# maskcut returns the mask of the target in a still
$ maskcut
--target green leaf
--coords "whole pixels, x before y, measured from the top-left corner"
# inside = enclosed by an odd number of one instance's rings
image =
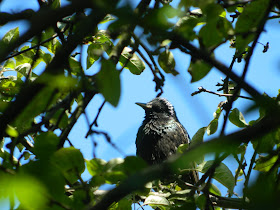
[[[119,169],[115,169],[122,164],[123,162],[124,164],[124,159],[120,158],[114,158],[107,162],[106,166],[104,168],[105,171],[115,171]]]
[[[132,158],[128,158],[125,162],[125,160],[121,158],[117,158],[113,159],[108,162],[105,161],[101,159],[96,158],[89,161],[86,161],[87,165],[87,168],[89,172],[93,177],[91,181],[92,186],[97,186],[106,182],[106,183],[111,184],[115,184],[122,180],[124,180],[127,176],[127,174],[131,174],[137,170],[141,170],[139,169],[134,169],[138,167],[137,165],[131,166],[130,164],[139,162],[136,157]]]
[[[60,169],[53,164],[51,158],[45,158],[47,159],[42,159],[34,161],[35,160],[31,160],[26,164],[25,164],[20,168],[20,172],[24,174],[29,174],[38,179],[47,189],[50,196],[58,201],[62,199],[62,197],[65,202],[65,189],[66,181],[61,172]],[[54,185],[54,181],[55,179],[55,183]]]
[[[14,28],[7,32],[2,39],[2,42],[7,45],[13,43],[11,42],[15,42],[19,37],[19,27],[15,27],[17,28]]]
[[[220,116],[221,112],[221,108],[219,106],[216,111],[213,114],[214,118],[209,124],[207,127],[207,134],[210,135],[214,134],[217,130],[218,126],[218,120]]]
[[[9,125],[7,125],[6,132],[10,137],[18,137],[18,133],[16,129],[13,127]]]
[[[192,147],[198,144],[200,144],[203,142],[203,138],[206,130],[207,130],[207,127],[203,127],[199,129],[192,138],[190,145],[190,147]]]
[[[111,171],[109,172],[108,172],[104,174],[105,182],[108,184],[116,184],[125,179],[126,177],[127,179],[127,175],[122,171]]]
[[[5,63],[3,67],[4,68],[14,69],[16,66],[15,61],[14,60],[10,58],[11,59],[8,59]]]
[[[123,165],[123,169],[127,175],[132,174],[137,172],[146,167],[147,167],[147,163],[141,158],[134,156],[127,156],[124,160]]]
[[[170,5],[166,4],[164,4],[162,8],[161,7],[163,13],[169,18],[173,18],[180,14],[180,11],[174,8]]]
[[[56,125],[57,125],[58,128],[63,129],[67,127],[68,125],[68,117],[64,109],[62,108],[60,109],[58,109],[56,113],[53,115],[49,121],[51,124]]]
[[[23,154],[24,160],[28,160],[30,158],[31,154],[30,153],[25,151]]]
[[[213,119],[207,127],[207,134],[210,135],[214,134],[217,130],[218,126],[218,119]]]
[[[28,63],[31,66],[32,63],[34,65],[31,67],[35,68],[40,62],[44,61],[43,59],[45,52],[43,50],[39,49],[39,51],[38,51],[34,49],[30,49],[30,47],[28,46],[24,46],[19,50],[22,51],[27,50],[27,51],[16,56],[14,58],[16,61],[16,66],[18,66],[24,64],[24,65]],[[36,61],[34,63],[34,59],[37,57]],[[36,57],[36,53],[38,53],[37,55]]]
[[[192,138],[191,142],[190,143],[190,147],[195,147],[193,146],[198,145],[202,143],[203,143],[203,139],[204,135],[207,130],[207,127],[203,127],[199,129]],[[203,155],[201,156],[195,160],[196,164],[199,164],[203,162],[204,161],[204,157]]]
[[[200,23],[200,19],[196,17],[190,17],[189,15],[181,18],[179,20],[176,24],[176,26],[175,30],[182,36],[186,39],[192,41],[196,38],[196,34],[194,30],[194,26],[195,27]]]
[[[87,50],[87,69],[91,67],[94,63],[96,61],[99,59],[103,52],[103,50],[102,45],[94,43],[92,44],[90,44]]]
[[[104,18],[99,24],[103,24],[108,22],[112,20],[115,20],[116,18],[109,14],[107,14]]]
[[[69,147],[67,148],[62,148],[54,153],[51,158],[51,162],[56,165],[61,172],[68,181],[72,184],[76,182],[85,169],[84,160],[82,153],[77,149],[73,147]]]
[[[114,64],[109,60],[107,60],[103,59],[101,65],[101,70],[97,73],[96,78],[96,85],[100,93],[102,94],[106,101],[107,101],[111,104],[116,107],[118,104],[120,96],[121,91],[120,80],[120,72],[116,70],[116,68]]]
[[[221,196],[221,192],[217,186],[212,183],[210,183],[210,185],[209,192],[214,194],[218,196]]]
[[[61,5],[60,0],[55,0],[51,1],[51,7],[52,9],[56,9],[60,8]]]
[[[257,138],[252,140],[253,148],[259,153],[267,153],[271,152],[277,143],[280,143],[278,142],[279,138],[279,129],[277,130],[269,133]]]
[[[168,200],[164,197],[157,195],[149,195],[145,200],[143,205],[149,205],[153,207],[158,207],[162,209],[166,209],[166,207],[170,207],[171,205]]]
[[[33,126],[34,120],[35,117],[39,115],[42,111],[45,111],[48,106],[48,105],[52,104],[51,102],[56,100],[57,96],[53,94],[50,87],[46,87],[46,88],[39,92],[29,103],[26,107],[23,107],[23,109],[19,116],[16,118],[12,125],[17,128],[19,133],[21,133],[29,129]]]
[[[177,153],[182,154],[186,151],[188,150],[189,146],[189,145],[187,142],[186,144],[182,144],[178,146],[177,151]]]
[[[202,41],[204,46],[211,49],[211,47],[213,47],[217,46],[223,41],[223,37],[219,32],[217,28],[217,27],[216,23],[207,23],[206,25],[202,27],[199,33],[199,37],[201,37]]]
[[[275,155],[271,157],[270,155],[266,156],[261,156],[256,160],[256,164],[254,168],[254,170],[257,170],[263,172],[268,172],[274,165],[278,159],[278,155]]]
[[[31,69],[31,65],[29,63],[26,63],[19,65],[15,68],[15,72],[16,70],[19,74],[20,73],[21,76],[18,76],[21,78],[23,76],[27,77],[29,72]]]
[[[115,203],[114,204],[110,206],[108,210],[130,210],[131,208],[132,202],[133,200],[129,198],[125,197],[126,198],[121,199],[119,202]]]
[[[192,77],[191,82],[195,82],[200,80],[206,76],[208,74],[212,67],[208,64],[204,62],[201,60],[196,60],[195,62],[191,62],[190,67],[189,65],[188,71],[191,75]]]
[[[58,48],[59,49],[61,46],[61,44],[58,39],[53,37],[55,34],[54,30],[51,28],[46,29],[42,34],[42,38],[40,39],[44,40],[51,39],[51,40],[50,41],[43,44],[43,46],[47,48],[51,53],[55,54]],[[38,44],[38,40],[39,39],[35,38],[32,41],[33,46]],[[53,39],[52,39],[50,38],[54,38]]]
[[[41,159],[48,159],[57,149],[57,147],[59,143],[59,138],[53,133],[49,131],[49,132],[39,134],[35,139],[34,148],[33,152],[36,156],[36,158]]]
[[[51,61],[52,60],[52,56],[50,54],[46,53],[44,53],[42,58],[44,62],[48,65]]]
[[[170,73],[174,75],[175,76],[179,73],[174,69],[176,64],[175,63],[174,57],[172,52],[168,50],[167,50],[163,51],[163,52],[159,54],[158,59],[159,64],[161,68],[166,72],[164,73]]]
[[[108,162],[107,163],[104,168],[104,177],[106,181],[106,183],[111,184],[115,184],[122,180],[123,180],[127,177],[124,171],[123,162],[124,164],[124,159],[120,158],[117,158],[113,159]]]
[[[207,200],[205,195],[203,193],[201,196],[200,194],[197,198],[196,196],[195,202],[196,204],[199,208],[200,209],[205,209],[205,207]]]
[[[0,193],[0,198],[6,198],[8,197],[13,200],[15,195],[18,200],[23,209],[45,209],[47,208],[48,196],[49,198],[48,193],[44,185],[37,179],[33,177],[25,175],[21,175],[9,176],[3,173],[4,174],[1,174],[0,184],[1,188]]]
[[[253,1],[249,4],[246,5],[243,11],[239,17],[236,23],[235,32],[237,34],[236,39],[235,46],[239,53],[243,52],[250,42],[252,42],[255,36],[255,33],[251,33],[255,31],[257,26],[259,25],[261,20],[262,20],[265,13],[269,4],[269,1],[265,0],[259,0],[257,1]]]
[[[238,127],[245,127],[249,124],[247,124],[243,115],[237,108],[236,108],[232,110],[229,116],[229,118],[230,122],[237,126]]]
[[[71,70],[71,73],[75,75],[80,75],[83,70],[83,69],[80,62],[78,62],[75,58],[71,57],[69,59],[69,66]]]
[[[229,169],[224,163],[220,163],[220,165],[215,170],[213,178],[215,179],[226,187],[228,188],[230,194],[233,194],[233,190],[235,185],[235,181],[234,177]],[[206,173],[209,168],[213,165],[214,161],[213,160],[209,160],[211,161],[204,162],[196,167],[199,172]]]
[[[95,36],[94,37],[90,37],[89,39],[91,43],[89,46],[87,50],[87,69],[91,67],[94,63],[97,59],[98,60],[104,51],[109,55],[113,46],[113,42],[111,40],[109,36],[105,30],[99,30]]]
[[[131,48],[125,47],[122,52],[120,57],[119,61],[121,65],[121,66],[125,66],[125,68],[129,69],[130,72],[134,74],[139,75],[143,72],[145,68],[145,64],[144,63],[135,53],[131,54],[132,50],[130,49]]]
[[[87,169],[89,173],[93,176],[100,174],[104,171],[104,168],[107,163],[105,160],[97,158],[95,158],[91,160],[86,160]]]

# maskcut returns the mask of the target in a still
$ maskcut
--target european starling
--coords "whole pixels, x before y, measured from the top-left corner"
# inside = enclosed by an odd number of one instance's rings
[[[149,165],[157,164],[162,162],[172,155],[176,153],[178,146],[182,144],[190,143],[190,139],[188,134],[186,130],[183,126],[179,121],[176,115],[173,105],[167,100],[163,98],[156,98],[151,101],[147,103],[135,103],[142,107],[145,111],[145,118],[141,126],[138,131],[136,141],[136,154],[146,161]],[[197,173],[194,171],[187,175],[188,179],[184,181],[194,184],[197,180]]]

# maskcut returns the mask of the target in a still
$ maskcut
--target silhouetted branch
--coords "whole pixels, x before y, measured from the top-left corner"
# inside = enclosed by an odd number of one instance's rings
[[[191,95],[192,96],[193,96],[202,92],[205,92],[210,93],[216,95],[218,95],[220,97],[231,97],[234,95],[232,94],[224,94],[211,91],[206,89],[201,86],[200,88],[199,86],[198,91],[193,92]],[[253,100],[252,98],[245,96],[238,95],[239,98],[250,99],[248,100]]]
[[[255,138],[260,137],[274,130],[280,126],[280,120],[279,116],[280,112],[278,109],[278,112],[273,114],[273,116],[268,116],[264,118],[254,125],[246,128],[237,132],[218,138],[214,138],[211,140],[198,144],[191,148],[182,155],[175,155],[170,158],[165,162],[159,165],[151,166],[137,173],[130,176],[124,181],[115,188],[107,193],[96,205],[88,208],[91,210],[107,209],[113,202],[117,202],[125,196],[135,191],[140,189],[148,182],[153,180],[163,178],[161,177],[172,173],[173,165],[175,166],[180,163],[184,162],[186,164],[192,161],[196,157],[200,157],[206,154],[215,152],[216,153],[227,151],[229,153],[233,152],[241,143],[246,143]]]

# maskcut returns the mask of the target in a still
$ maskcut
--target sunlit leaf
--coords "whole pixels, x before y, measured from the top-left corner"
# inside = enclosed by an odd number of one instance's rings
[[[268,172],[274,165],[278,159],[278,155],[274,155],[276,156],[261,156],[256,160],[256,164],[254,168],[256,170],[263,172]]]
[[[144,204],[145,205],[149,205],[153,207],[158,207],[165,209],[164,207],[169,207],[171,205],[168,200],[164,197],[157,195],[150,195],[145,199]]]
[[[267,6],[268,8],[269,1],[265,0],[257,0],[259,1],[254,1],[249,4],[245,6],[243,11],[239,17],[236,23],[236,27],[235,32],[237,34],[236,39],[236,48],[240,54],[241,53],[242,53],[250,42],[252,42],[255,36],[255,33],[251,33],[256,30],[256,28],[262,19],[266,11]]]
[[[214,134],[217,130],[218,126],[218,119],[213,119],[207,127],[207,134],[210,135]]]
[[[90,44],[87,50],[87,69],[91,67],[94,63],[94,62],[98,60],[101,55],[102,55],[103,51],[102,45],[94,43],[92,44]]]
[[[203,138],[206,130],[207,128],[208,127],[203,127],[199,129],[192,138],[190,145],[192,147],[198,144],[201,144],[203,142]]]
[[[71,70],[71,73],[75,75],[80,75],[83,70],[83,69],[80,62],[78,61],[72,57],[70,57],[69,60],[69,66]]]
[[[231,193],[232,195],[235,184],[235,180],[234,177],[229,169],[224,163],[220,163],[220,164],[215,170],[213,177],[215,179],[229,189],[229,193]],[[212,160],[204,162],[203,163],[197,166],[197,170],[203,173],[207,173],[205,172],[213,165],[214,161]]]
[[[238,127],[245,127],[249,124],[247,124],[243,115],[236,107],[235,109],[233,109],[229,115],[229,118],[230,122],[231,122]]]
[[[115,20],[116,18],[109,14],[108,13],[100,23],[101,24],[107,23],[108,22],[112,20]]]
[[[19,37],[19,27],[15,27],[17,28],[14,28],[10,30],[3,36],[2,41],[5,44],[9,44],[16,41]]]
[[[8,59],[5,63],[3,67],[4,68],[14,69],[16,66],[15,61],[12,59]]]
[[[13,127],[9,125],[8,125],[6,129],[6,133],[11,137],[18,137],[18,133],[17,130]]]
[[[168,50],[166,50],[164,51],[163,52],[159,54],[158,61],[160,66],[165,72],[166,73],[170,73],[174,75],[175,76],[179,73],[174,69],[176,64],[175,65],[175,60],[172,52]]]
[[[145,69],[145,65],[143,61],[134,53],[132,55],[132,51],[130,48],[126,47],[125,47],[122,52],[120,57],[119,61],[122,66],[125,66],[125,68],[129,69],[130,72],[137,75],[141,74],[144,70]]]
[[[208,124],[210,125],[208,125],[206,130],[208,135],[212,135],[213,134],[217,131],[218,125],[218,120],[220,116],[221,112],[221,108],[219,106],[216,111],[213,113],[214,119]]]
[[[0,198],[7,197],[8,197],[13,200],[15,195],[21,206],[25,209],[35,210],[38,209],[45,209],[47,204],[48,199],[48,195],[47,190],[46,190],[44,185],[38,180],[33,177],[25,175],[8,176],[8,175],[2,176],[5,174],[2,174],[0,181],[1,190],[0,191]]]
[[[221,196],[222,195],[221,192],[217,186],[212,183],[210,185],[209,192],[210,192],[218,196]]]
[[[73,147],[70,147],[66,148],[62,148],[54,153],[51,158],[52,163],[54,163],[59,169],[67,180],[71,183],[73,183],[77,181],[79,177],[84,171],[85,170],[84,159],[82,153],[77,149]]]
[[[86,160],[87,169],[89,173],[93,176],[94,176],[103,172],[104,170],[104,168],[107,163],[105,160],[97,158],[95,158],[91,160]]]
[[[107,60],[103,59],[101,65],[101,70],[97,73],[96,78],[96,85],[100,93],[102,94],[106,101],[107,101],[111,104],[116,107],[118,104],[120,96],[121,91],[120,80],[120,72],[116,70],[116,66],[109,60]]]

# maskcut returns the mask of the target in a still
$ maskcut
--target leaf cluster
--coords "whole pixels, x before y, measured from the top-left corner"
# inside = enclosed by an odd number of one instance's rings
[[[216,209],[225,208],[248,209],[279,209],[280,182],[279,169],[280,118],[279,95],[273,97],[259,93],[257,89],[244,80],[253,52],[266,23],[271,19],[279,18],[280,3],[274,0],[238,1],[212,1],[181,0],[176,7],[169,1],[155,1],[153,6],[150,0],[141,0],[136,8],[116,1],[69,0],[64,7],[59,0],[38,1],[39,11],[27,10],[16,13],[0,13],[0,24],[4,26],[13,21],[26,20],[30,26],[24,33],[16,27],[6,32],[0,41],[0,178],[0,198],[8,198],[12,209],[130,209],[132,204],[141,202],[154,208],[167,209]],[[121,96],[122,72],[127,71],[136,76],[141,75],[143,71],[151,71],[157,95],[162,95],[167,73],[179,77],[187,72],[177,71],[175,49],[191,58],[190,64],[185,64],[192,82],[198,82],[215,68],[226,75],[219,89],[223,94],[214,94],[227,97],[225,101],[218,105],[213,117],[207,126],[200,128],[193,137],[191,145],[180,145],[177,154],[162,164],[148,167],[141,159],[129,156],[123,159],[118,158],[107,161],[96,158],[86,160],[80,150],[74,147],[68,137],[69,133],[85,110],[90,101],[95,100],[95,95],[102,95],[104,100],[94,120],[88,123],[88,135],[102,134],[111,146],[118,149],[111,141],[108,133],[95,130],[98,118],[104,104],[109,103],[117,108]],[[246,116],[235,105],[235,101],[249,98],[254,103],[250,110],[259,110],[259,117],[249,122],[245,120]],[[215,50],[222,45],[234,49],[232,64],[226,67],[215,58]],[[196,184],[182,183],[180,176],[191,171],[198,171],[201,177]],[[232,67],[236,61],[244,61],[242,76],[236,75]],[[225,158],[232,156],[239,167],[235,171],[226,164]],[[234,125],[239,131],[229,134],[224,133],[227,123]],[[108,193],[99,189],[104,183],[115,186]],[[248,160],[248,148],[251,144],[255,153]],[[237,196],[236,187],[242,180],[242,193]],[[83,180],[81,176],[87,170],[90,175],[90,180]],[[223,194],[218,187],[218,183],[225,187],[229,193]],[[259,171],[254,183],[252,183],[252,171]],[[241,90],[247,91],[251,98],[240,95]],[[205,132],[211,137],[210,141],[204,141]],[[264,47],[263,54],[269,50],[268,42]],[[191,166],[194,160],[197,166]],[[92,74],[93,68],[98,70]],[[215,158],[209,159],[209,154]]]

